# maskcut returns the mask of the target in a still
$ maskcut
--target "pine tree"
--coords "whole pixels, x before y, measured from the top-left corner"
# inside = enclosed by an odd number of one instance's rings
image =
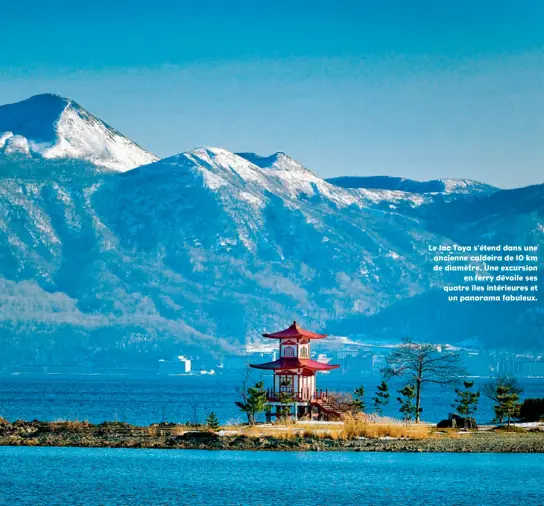
[[[390,395],[387,383],[383,379],[381,384],[377,386],[377,390],[375,396],[371,399],[373,400],[374,410],[380,417],[383,413],[383,409],[389,402]]]
[[[500,374],[483,385],[482,390],[482,394],[496,404],[500,404],[498,397],[499,387],[504,387],[508,389],[510,393],[514,393],[519,396],[523,393],[523,389],[518,380],[515,376]],[[496,421],[503,422],[505,415],[499,415]]]
[[[511,418],[518,418],[521,406],[519,402],[519,395],[506,386],[500,385],[497,388],[497,402],[499,403],[494,406],[495,416],[496,414],[495,421],[502,421],[505,417],[507,420],[507,425],[510,429]]]
[[[219,421],[215,413],[213,412],[212,412],[208,415],[207,420],[207,425],[210,429],[215,431],[216,430],[220,427]]]
[[[242,393],[243,401],[236,401],[235,403],[243,413],[244,411],[248,418],[248,422],[251,426],[255,424],[257,414],[265,411],[267,406],[267,393],[262,380],[256,383],[254,387],[249,387],[246,392]]]
[[[286,419],[290,416],[291,412],[291,405],[294,401],[294,398],[291,392],[280,392],[278,397],[278,401],[282,404],[277,408],[277,414],[280,419]]]
[[[354,390],[354,398],[352,402],[352,410],[356,412],[363,412],[365,411],[365,407],[364,396],[365,390],[363,385],[361,385],[361,386]]]
[[[471,391],[474,385],[474,381],[465,381],[463,382],[465,390],[455,389],[455,392],[457,396],[452,407],[454,407],[457,413],[464,416],[469,416],[474,414],[477,410],[480,393],[479,391],[475,392]]]
[[[413,417],[417,420],[419,420],[419,415],[421,411],[421,408],[418,408],[413,402],[417,395],[416,390],[414,385],[409,384],[397,392],[401,395],[397,399],[401,406],[400,406],[399,410],[403,415],[403,420],[407,421],[411,421]]]

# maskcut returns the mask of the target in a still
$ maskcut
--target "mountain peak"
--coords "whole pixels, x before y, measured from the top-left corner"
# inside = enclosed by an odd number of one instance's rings
[[[147,152],[114,129],[87,111],[74,101],[56,94],[48,93],[33,96],[20,102],[0,106],[0,157],[14,155],[32,158],[82,160],[108,170],[123,171],[158,160],[155,156]]]
[[[46,102],[62,102],[66,104],[72,100],[55,93],[44,93],[42,94],[37,94],[32,96],[27,99],[22,101],[23,102],[35,101]]]
[[[283,152],[277,152],[268,156],[263,156],[252,153],[238,153],[236,154],[257,166],[264,169],[269,169],[282,170],[290,172],[299,172],[307,174],[313,174],[312,172],[287,154]]]

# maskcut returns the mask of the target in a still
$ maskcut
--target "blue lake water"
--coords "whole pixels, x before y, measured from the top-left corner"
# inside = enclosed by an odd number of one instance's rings
[[[0,449],[0,505],[129,505],[133,504],[226,505],[379,505],[400,504],[504,506],[544,504],[542,481],[544,454],[452,454],[350,453],[344,452],[316,453],[116,449],[4,447]]]
[[[203,422],[209,412],[214,411],[222,423],[238,421],[243,421],[243,414],[239,412],[234,403],[238,396],[236,390],[240,387],[241,377],[225,375],[219,376],[196,376],[175,377],[151,375],[113,376],[25,375],[2,375],[0,379],[0,415],[10,420],[20,419],[33,420],[79,419],[97,423],[107,420],[124,421],[135,424],[146,424],[162,421],[184,422],[188,420]],[[430,385],[422,394],[424,420],[435,422],[446,417],[454,397],[453,387],[443,388]],[[351,392],[361,384],[365,384],[367,405],[371,405],[371,398],[381,377],[348,379],[333,374],[320,376],[318,386],[337,391]],[[525,390],[523,397],[544,396],[544,380],[521,380]],[[481,423],[491,420],[493,415],[491,402],[482,397],[476,418]],[[395,385],[390,385],[392,400],[384,413],[390,416],[399,417]],[[270,379],[264,376],[265,381]]]

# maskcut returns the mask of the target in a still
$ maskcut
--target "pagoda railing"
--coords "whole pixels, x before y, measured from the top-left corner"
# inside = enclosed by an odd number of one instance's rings
[[[287,390],[279,392],[272,389],[267,389],[267,402],[281,402],[287,399],[298,402],[305,402],[322,400],[326,400],[328,396],[328,389],[323,390],[321,389],[313,391],[310,389],[303,389],[297,392]]]

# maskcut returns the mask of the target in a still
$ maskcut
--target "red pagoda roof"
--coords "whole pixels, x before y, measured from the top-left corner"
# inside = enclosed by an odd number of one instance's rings
[[[263,334],[264,337],[280,339],[289,338],[298,339],[296,338],[318,339],[322,339],[326,337],[326,334],[319,334],[303,329],[297,325],[295,320],[292,325],[286,329],[275,333]]]
[[[339,365],[331,365],[310,359],[303,359],[283,357],[275,361],[261,364],[251,365],[251,367],[259,369],[276,370],[286,370],[303,368],[315,371],[323,371],[335,369],[339,367]]]

